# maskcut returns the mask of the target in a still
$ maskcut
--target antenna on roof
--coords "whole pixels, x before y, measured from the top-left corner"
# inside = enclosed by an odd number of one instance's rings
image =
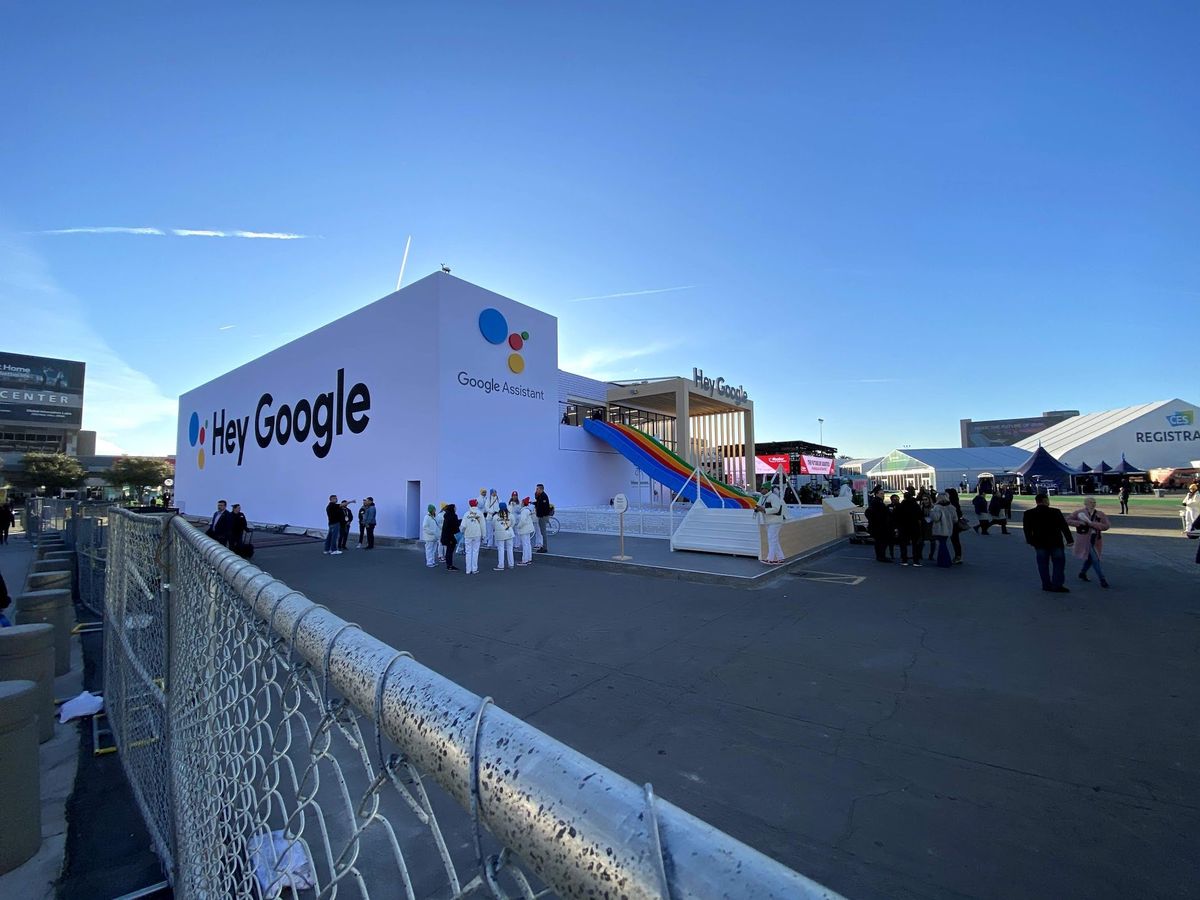
[[[403,276],[411,243],[411,235],[409,235],[406,241],[406,243],[396,287],[396,291],[400,289],[402,284]]]

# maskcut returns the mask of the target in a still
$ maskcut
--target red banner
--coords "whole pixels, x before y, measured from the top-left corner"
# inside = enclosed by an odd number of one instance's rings
[[[784,474],[790,474],[790,457],[786,454],[767,454],[757,456],[758,461],[769,468],[772,473],[776,472],[782,464]]]

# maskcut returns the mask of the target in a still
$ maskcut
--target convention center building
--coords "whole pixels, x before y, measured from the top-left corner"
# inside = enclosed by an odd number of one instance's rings
[[[239,503],[250,520],[323,529],[329,494],[358,501],[374,496],[381,535],[416,537],[427,505],[453,501],[461,507],[483,489],[496,489],[502,498],[531,496],[541,482],[556,507],[606,507],[617,493],[627,493],[631,503],[669,501],[670,489],[647,475],[655,465],[614,430],[629,425],[662,442],[650,450],[697,462],[707,475],[736,487],[750,483],[756,468],[753,402],[738,381],[697,367],[687,376],[616,383],[604,382],[559,370],[557,320],[554,316],[439,271],[180,396],[174,499],[186,514],[204,515],[221,499]]]

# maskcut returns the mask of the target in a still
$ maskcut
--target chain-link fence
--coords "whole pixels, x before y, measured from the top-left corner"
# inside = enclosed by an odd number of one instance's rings
[[[423,898],[493,897],[766,898],[837,896],[624,779],[361,631],[202,535],[182,518],[111,511],[106,602],[106,702],[120,756],[173,888],[179,897],[276,897],[285,885],[303,897],[361,896]]]

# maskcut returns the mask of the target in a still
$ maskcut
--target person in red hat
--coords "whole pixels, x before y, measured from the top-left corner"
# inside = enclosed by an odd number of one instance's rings
[[[477,574],[479,570],[478,564],[480,551],[485,529],[485,524],[483,514],[476,499],[470,499],[469,508],[462,522],[462,531],[464,539],[466,560],[466,574]]]
[[[516,532],[521,548],[521,560],[517,565],[526,566],[531,565],[533,553],[532,540],[536,527],[533,511],[530,505],[530,497],[525,497],[521,502],[520,511],[517,517]]]

